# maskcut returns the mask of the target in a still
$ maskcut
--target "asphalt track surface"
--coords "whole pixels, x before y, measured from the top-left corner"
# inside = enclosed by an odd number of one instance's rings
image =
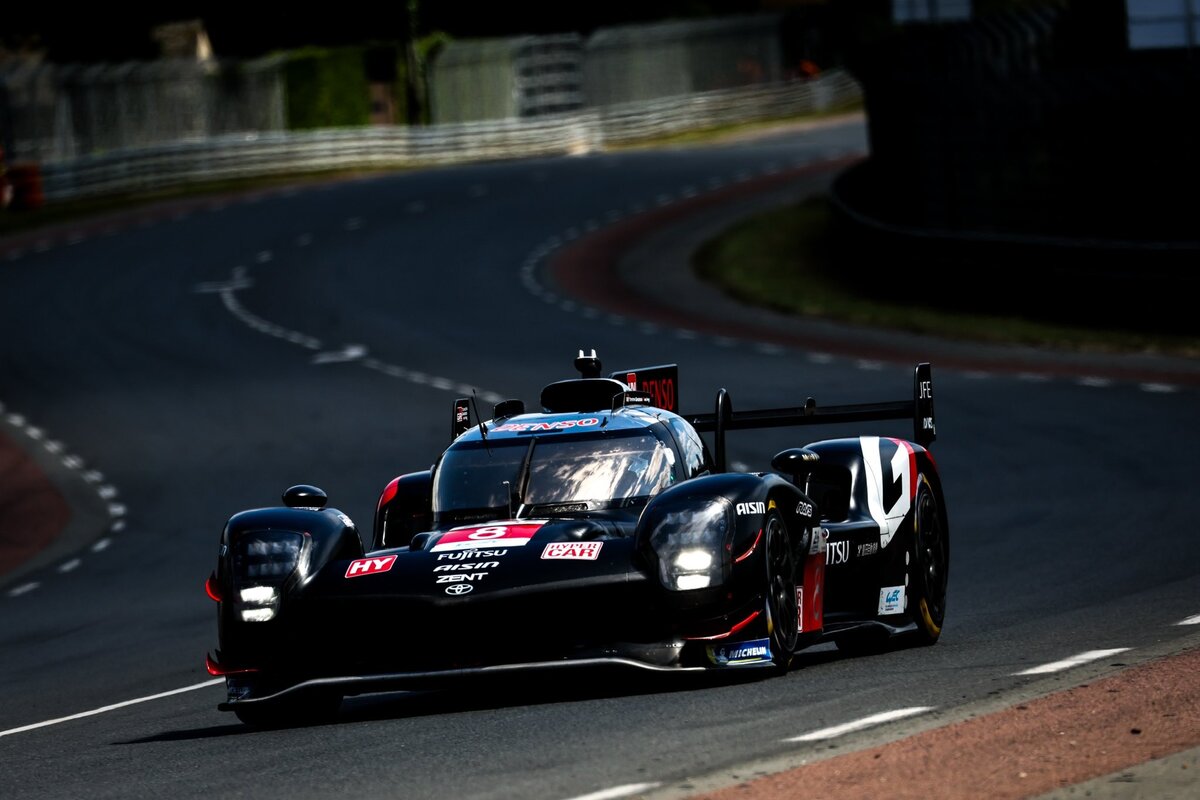
[[[1116,361],[1095,360],[1086,376],[1039,353],[1035,372],[934,367],[940,439],[934,447],[944,480],[953,536],[948,619],[939,645],[851,659],[825,646],[803,653],[785,678],[708,685],[589,675],[535,685],[465,685],[451,691],[347,699],[336,724],[253,732],[214,708],[224,693],[203,670],[204,652],[215,645],[215,609],[202,590],[225,518],[239,509],[272,504],[290,483],[314,482],[367,531],[378,492],[392,475],[428,466],[447,442],[451,400],[464,389],[534,402],[543,383],[570,376],[575,349],[595,346],[609,368],[679,362],[684,409],[708,409],[716,388],[728,387],[737,409],[797,402],[811,394],[824,404],[904,398],[911,389],[910,364],[748,340],[614,313],[558,291],[546,263],[570,241],[736,184],[791,171],[799,191],[818,190],[834,172],[817,166],[864,151],[865,131],[855,123],[722,146],[487,164],[407,173],[191,206],[167,217],[0,254],[0,422],[9,435],[66,459],[103,501],[92,541],[0,587],[0,797],[256,797],[570,798],[686,788],[695,776],[753,774],[756,764],[812,759],[1030,696],[1192,641],[1200,608],[1200,545],[1193,506],[1200,445],[1196,386],[1187,378],[1125,381]],[[731,459],[764,470],[776,449],[851,431],[746,433],[731,440]],[[786,740],[903,708],[929,710],[832,739]],[[1088,664],[1028,676],[1015,673],[1093,651],[1111,651]],[[682,291],[683,282],[664,270],[661,293]],[[904,427],[885,424],[852,433],[906,434]]]

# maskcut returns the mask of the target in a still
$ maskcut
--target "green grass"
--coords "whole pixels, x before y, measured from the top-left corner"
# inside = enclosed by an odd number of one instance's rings
[[[857,101],[839,105],[823,111],[799,116],[782,117],[739,123],[734,123],[691,130],[611,145],[607,149],[613,151],[679,146],[710,143],[719,140],[745,135],[765,133],[782,125],[827,119],[862,110],[862,103]]]
[[[895,304],[864,298],[834,278],[837,251],[831,230],[831,212],[825,198],[814,198],[797,205],[774,210],[742,221],[706,243],[695,255],[694,265],[699,276],[741,300],[791,314],[981,342],[1009,343],[1104,352],[1157,352],[1194,357],[1200,355],[1200,339],[1111,330],[1099,330],[1006,317],[958,313],[937,308]]]

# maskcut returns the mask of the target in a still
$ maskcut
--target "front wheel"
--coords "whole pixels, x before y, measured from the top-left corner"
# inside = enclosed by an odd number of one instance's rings
[[[909,613],[916,626],[915,638],[918,644],[929,645],[938,641],[945,618],[949,559],[949,537],[945,518],[938,496],[923,473],[918,479],[919,483],[915,506],[912,548],[912,589],[909,601]]]
[[[772,660],[777,674],[784,674],[788,669],[799,638],[799,616],[796,580],[796,563],[784,523],[778,512],[771,510],[764,519],[766,573],[766,610]]]

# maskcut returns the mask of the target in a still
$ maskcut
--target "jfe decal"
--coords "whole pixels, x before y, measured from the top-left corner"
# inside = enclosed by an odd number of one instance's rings
[[[544,560],[596,560],[603,546],[603,542],[557,542],[547,544],[540,557]]]
[[[366,575],[382,573],[390,570],[397,559],[396,555],[384,556],[386,557],[356,559],[350,563],[344,577],[348,578],[359,577]]]

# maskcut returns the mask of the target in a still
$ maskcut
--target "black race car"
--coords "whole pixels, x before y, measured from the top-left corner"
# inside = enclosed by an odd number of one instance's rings
[[[456,676],[606,666],[666,672],[761,669],[782,674],[797,651],[824,639],[858,651],[903,636],[929,645],[938,639],[944,618],[949,556],[948,525],[942,487],[929,446],[936,434],[930,365],[917,365],[912,400],[821,408],[811,398],[801,407],[734,412],[727,391],[719,390],[713,413],[677,414],[678,376],[674,364],[602,375],[599,358],[581,353],[575,364],[583,377],[549,384],[541,392],[539,412],[527,413],[521,400],[500,402],[484,422],[467,398],[454,401],[451,443],[432,468],[394,478],[380,496],[369,551],[348,516],[326,506],[324,491],[297,485],[283,493],[284,506],[245,511],[230,517],[221,536],[218,563],[205,588],[218,605],[219,649],[206,660],[209,673],[226,677],[229,697],[219,707],[254,725],[336,706],[344,695],[427,685]],[[738,429],[872,421],[911,418],[915,440],[869,436],[826,440],[781,450],[770,462],[774,472],[726,472],[725,437]],[[700,433],[712,434],[711,451]]]

